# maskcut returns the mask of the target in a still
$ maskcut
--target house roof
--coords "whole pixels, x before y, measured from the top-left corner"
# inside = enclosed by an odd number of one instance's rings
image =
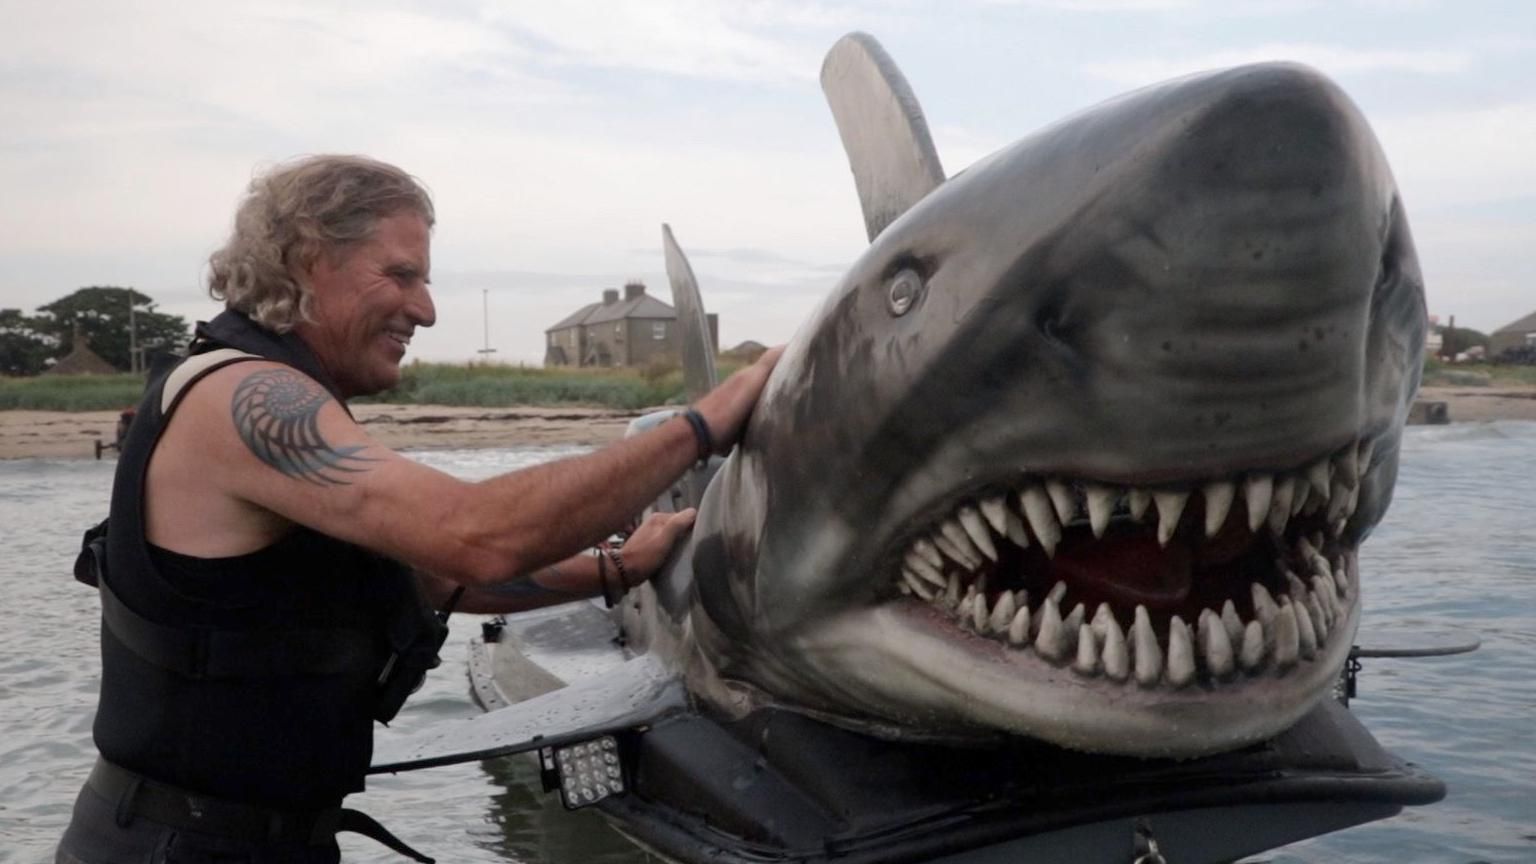
[[[1502,327],[1495,331],[1495,333],[1523,333],[1536,332],[1536,311],[1528,315]]]
[[[722,353],[730,355],[746,355],[761,354],[767,350],[767,346],[754,340],[747,340]]]
[[[554,325],[546,329],[546,333],[578,326],[588,326],[631,318],[644,319],[673,319],[677,317],[673,307],[647,294],[643,294],[637,297],[609,304],[595,303],[585,306]]]
[[[593,303],[582,307],[556,324],[546,329],[545,333],[553,331],[565,329],[576,326],[582,323],[589,314],[602,304],[598,303]]]
[[[71,352],[43,373],[64,375],[79,374],[115,374],[118,370],[94,352],[89,346],[89,340],[78,323],[74,327]]]

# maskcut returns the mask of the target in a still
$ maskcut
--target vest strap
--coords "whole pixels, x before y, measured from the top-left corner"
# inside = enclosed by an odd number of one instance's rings
[[[167,416],[171,411],[171,407],[185,388],[207,374],[225,365],[247,359],[265,359],[254,354],[230,348],[224,348],[193,355],[180,363],[167,377],[161,395],[161,413]]]
[[[137,817],[176,828],[255,843],[320,845],[341,832],[358,833],[422,864],[434,864],[434,860],[408,846],[371,817],[357,810],[337,807],[305,812],[276,810],[207,796],[154,780],[100,758],[87,779],[87,785],[115,807],[120,827],[124,827]]]
[[[108,630],[131,652],[150,663],[193,679],[228,679],[310,675],[372,674],[374,664],[372,639],[360,631],[336,629],[230,630],[173,627],[154,622],[136,613],[116,596],[105,577],[99,580],[104,622]]]

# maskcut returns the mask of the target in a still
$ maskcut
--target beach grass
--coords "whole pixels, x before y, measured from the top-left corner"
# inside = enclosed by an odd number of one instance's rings
[[[1536,386],[1536,366],[1479,362],[1447,363],[1438,358],[1426,357],[1422,384],[1426,386],[1477,387],[1513,387]]]
[[[673,364],[659,364],[641,368],[550,368],[518,365],[414,363],[404,367],[399,387],[362,401],[480,407],[579,405],[631,410],[686,402],[682,372]],[[718,368],[722,379],[740,366],[724,361]]]
[[[144,388],[144,374],[121,373],[113,375],[49,375],[30,377],[0,377],[0,410],[81,411],[122,410],[137,405]]]
[[[388,392],[354,401],[378,403],[489,407],[575,405],[633,410],[685,402],[682,372],[667,364],[638,369],[579,369],[473,364],[414,363],[403,367],[400,385]],[[142,395],[144,375],[119,374],[0,378],[0,410],[92,411],[124,409],[136,405]],[[721,377],[735,370],[733,365],[722,365]]]
[[[495,407],[522,405],[585,405],[631,410],[682,401],[683,395],[682,375],[674,370],[574,369],[488,364],[465,365],[416,362],[403,368],[400,385],[388,392],[356,401],[401,404]]]
[[[379,403],[487,407],[578,405],[632,411],[686,401],[681,371],[667,363],[639,369],[549,368],[500,364],[411,363],[402,368],[401,385],[388,392],[354,401]],[[136,405],[143,393],[144,375],[123,373],[111,375],[0,377],[0,410],[88,411],[121,410]],[[1437,358],[1425,359],[1424,386],[1495,387],[1536,386],[1536,366],[1471,363],[1447,364]],[[723,359],[718,366],[721,381],[743,364]]]
[[[413,363],[403,367],[400,385],[392,390],[357,402],[487,407],[577,405],[630,410],[685,402],[682,372],[672,364],[660,364],[638,369],[549,368],[495,364]],[[92,411],[119,410],[138,404],[146,381],[142,373],[110,375],[49,375],[21,378],[0,377],[0,410]],[[740,364],[727,361],[720,363],[721,379],[737,369]]]

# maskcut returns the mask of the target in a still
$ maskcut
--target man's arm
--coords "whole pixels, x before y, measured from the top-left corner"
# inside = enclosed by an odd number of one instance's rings
[[[150,540],[189,554],[239,554],[226,537],[219,552],[194,547],[219,540],[221,529],[233,528],[236,538],[246,519],[257,525],[265,513],[365,546],[462,585],[487,586],[502,583],[569,557],[613,533],[651,501],[699,455],[694,430],[684,418],[674,418],[649,431],[585,455],[516,471],[478,483],[468,483],[403,457],[372,440],[318,384],[284,365],[249,361],[220,369],[195,387],[175,416],[150,468]],[[773,351],[702,398],[696,406],[722,448],[736,441],[778,354]]]
[[[642,581],[658,568],[679,536],[694,523],[695,510],[688,509],[677,513],[655,513],[648,516],[617,554],[626,563],[622,574],[607,556],[600,560],[589,550],[510,581],[468,589],[454,606],[456,611],[483,614],[514,613],[612,593],[616,595]],[[417,571],[431,603],[436,608],[442,608],[459,583],[425,572]]]

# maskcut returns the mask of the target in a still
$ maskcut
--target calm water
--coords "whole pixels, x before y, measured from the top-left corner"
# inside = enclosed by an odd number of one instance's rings
[[[1442,804],[1409,810],[1397,818],[1279,850],[1257,859],[1278,864],[1536,861],[1536,529],[1531,496],[1536,475],[1536,423],[1410,428],[1395,504],[1363,553],[1365,613],[1360,642],[1373,647],[1476,634],[1484,645],[1475,655],[1437,659],[1368,661],[1354,708],[1384,745],[1446,780],[1451,792]],[[81,530],[105,514],[113,462],[30,460],[0,463],[0,640],[0,862],[46,862],[94,755],[90,734],[96,689],[98,600],[68,576]],[[531,764],[517,758],[420,771],[372,781],[369,792],[350,801],[443,862],[637,862],[647,860],[590,813],[568,813],[540,791]],[[456,616],[444,664],[395,721],[405,729],[475,712],[463,675],[465,643],[479,626],[472,616]],[[418,458],[462,477],[475,478],[566,454],[558,450],[418,453]],[[403,860],[364,839],[343,839],[348,861],[384,863]]]

